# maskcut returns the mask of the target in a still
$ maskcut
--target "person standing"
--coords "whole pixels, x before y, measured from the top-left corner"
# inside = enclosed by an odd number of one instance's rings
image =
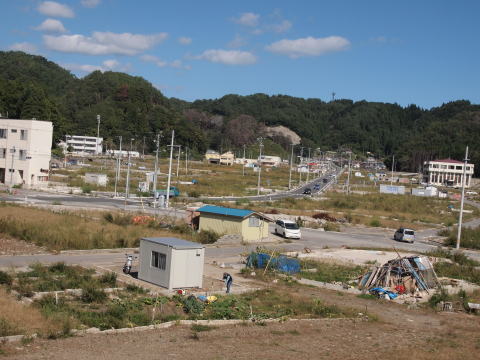
[[[223,281],[225,282],[226,288],[226,292],[227,294],[230,293],[230,289],[233,281],[233,277],[228,273],[224,273],[223,276]]]

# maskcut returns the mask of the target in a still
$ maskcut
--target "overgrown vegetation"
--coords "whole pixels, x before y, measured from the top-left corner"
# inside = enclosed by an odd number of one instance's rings
[[[94,271],[77,266],[69,266],[61,262],[50,265],[43,265],[39,263],[30,265],[29,271],[7,274],[11,278],[10,283],[5,283],[8,289],[15,290],[22,296],[32,296],[34,292],[62,291],[68,289],[83,289],[88,292],[93,289],[99,289],[107,287],[117,287],[116,273],[106,273],[100,276],[94,276]]]
[[[479,262],[468,257],[462,251],[449,251],[439,248],[426,254],[429,256],[450,259],[453,262],[442,261],[434,264],[434,268],[438,276],[464,280],[475,284],[480,285],[480,275]]]
[[[460,246],[464,248],[476,249],[480,249],[480,226],[475,228],[462,227],[462,230]],[[444,230],[439,234],[442,236],[447,236],[447,239],[445,241],[445,245],[454,247],[456,244],[458,227],[453,228],[448,230]]]
[[[303,260],[301,266],[302,266],[302,270],[300,274],[301,277],[313,280],[332,283],[333,282],[337,282],[346,283],[351,280],[356,278],[365,272],[365,266],[339,264],[339,263],[323,261],[307,260]]]

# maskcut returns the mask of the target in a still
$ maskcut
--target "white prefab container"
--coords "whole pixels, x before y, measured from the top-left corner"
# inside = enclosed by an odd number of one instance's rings
[[[94,184],[100,186],[106,186],[108,182],[108,178],[106,174],[86,173],[85,176],[85,182],[87,183]]]
[[[202,288],[204,261],[204,246],[200,244],[177,238],[164,238],[141,238],[140,243],[139,268],[138,278],[145,281],[155,284],[168,289],[189,288]]]
[[[405,186],[386,185],[380,185],[380,193],[392,194],[403,195],[405,194]]]

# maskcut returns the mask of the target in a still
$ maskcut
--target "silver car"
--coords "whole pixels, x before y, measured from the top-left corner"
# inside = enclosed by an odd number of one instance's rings
[[[403,241],[411,243],[414,243],[415,239],[415,234],[414,230],[405,228],[400,228],[395,232],[394,236],[394,240],[399,241]]]

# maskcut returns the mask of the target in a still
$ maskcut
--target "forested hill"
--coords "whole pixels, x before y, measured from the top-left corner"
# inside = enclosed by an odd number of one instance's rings
[[[167,143],[167,135],[173,127],[178,135],[177,142],[200,154],[208,148],[238,150],[245,144],[252,146],[256,138],[263,133],[265,126],[284,125],[300,135],[304,146],[326,150],[334,150],[340,147],[352,149],[359,154],[369,151],[387,158],[395,154],[401,168],[405,170],[417,170],[423,160],[439,157],[463,158],[465,145],[470,145],[471,158],[476,164],[476,173],[480,168],[480,107],[467,101],[456,101],[428,110],[412,105],[406,108],[393,104],[345,100],[326,102],[316,99],[304,99],[282,95],[272,96],[257,94],[248,96],[228,95],[216,100],[199,100],[192,103],[177,99],[166,97],[150,83],[142,78],[121,73],[96,71],[83,78],[77,78],[68,71],[42,57],[29,55],[21,52],[0,52],[0,113],[11,118],[34,118],[48,120],[54,122],[54,139],[59,140],[67,133],[96,135],[96,115],[100,113],[102,120],[101,133],[106,139],[107,146],[112,146],[121,134],[125,139],[136,138],[138,147],[146,137],[147,150],[152,150],[154,145],[152,141],[158,130],[163,130],[165,136],[162,142]],[[266,149],[270,152],[284,155],[288,153],[289,140],[280,136],[266,140]]]

